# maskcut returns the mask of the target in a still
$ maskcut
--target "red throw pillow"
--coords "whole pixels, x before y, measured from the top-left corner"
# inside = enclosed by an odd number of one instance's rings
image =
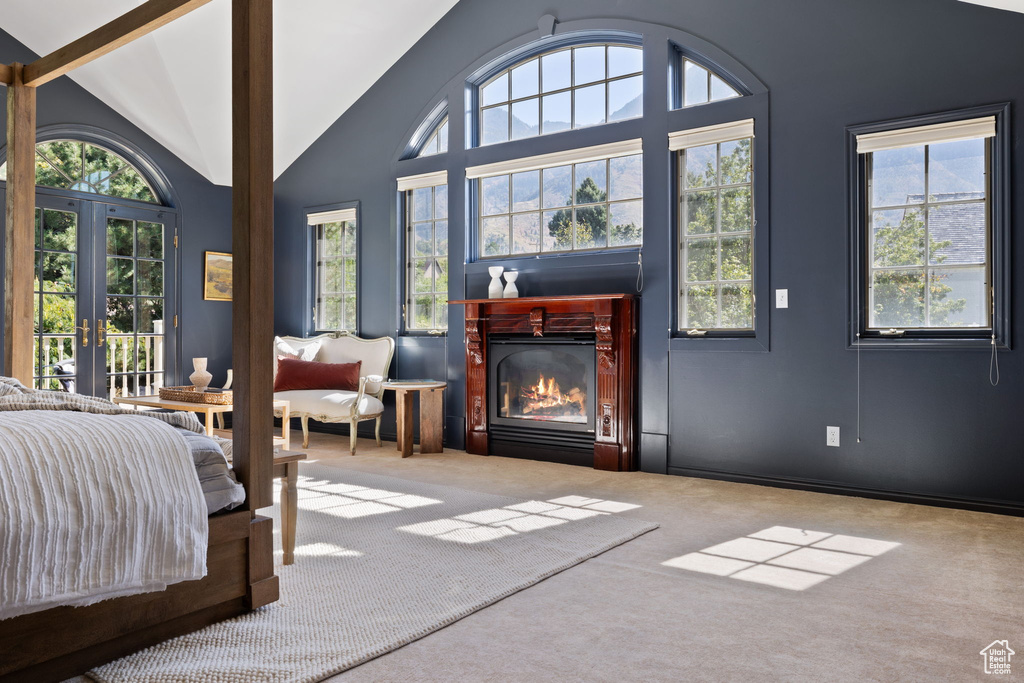
[[[278,360],[278,370],[274,385],[274,393],[295,390],[308,390],[325,389],[357,391],[358,389],[361,367],[361,362],[336,364],[287,358],[282,356]]]

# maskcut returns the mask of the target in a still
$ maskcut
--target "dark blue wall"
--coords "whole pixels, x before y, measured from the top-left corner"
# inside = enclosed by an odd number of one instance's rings
[[[306,317],[302,298],[308,271],[302,208],[354,199],[361,201],[361,332],[365,337],[397,333],[400,298],[395,159],[420,119],[446,94],[452,104],[452,136],[458,141],[463,130],[459,81],[503,45],[537,39],[537,19],[550,11],[562,22],[638,21],[683,30],[710,41],[750,69],[770,90],[770,286],[790,289],[790,309],[770,312],[770,352],[721,352],[698,350],[670,337],[675,282],[664,251],[674,249],[669,172],[652,193],[648,176],[644,255],[647,268],[642,304],[642,469],[653,471],[744,477],[1021,506],[1024,502],[1024,440],[1022,358],[1018,350],[1001,354],[1002,384],[989,386],[987,352],[972,350],[865,351],[863,355],[863,443],[855,443],[857,355],[847,349],[848,256],[846,126],[1010,100],[1013,130],[1020,129],[1020,66],[1024,61],[1024,16],[946,0],[463,0],[329,130],[277,182],[276,326],[281,333],[303,334]],[[607,257],[588,268],[570,268],[593,256],[541,262],[521,279],[524,295],[631,290],[636,268]],[[399,376],[438,375],[446,363],[451,389],[447,407],[449,444],[461,446],[463,405],[463,330],[454,328],[448,344],[401,339],[396,363]],[[455,210],[451,226],[451,297],[484,296],[486,281],[478,266],[462,267],[466,222]],[[1024,317],[1024,292],[1017,278],[1013,286],[1013,339],[1020,339]],[[466,189],[457,176],[450,176],[451,207],[464,206]],[[825,447],[825,425],[842,427],[842,448]],[[463,168],[467,153],[454,143],[445,163],[450,168]],[[1024,240],[1013,245],[1012,262],[1024,264]],[[648,106],[644,126],[667,115]],[[1015,177],[1020,177],[1024,156],[1011,159]],[[1016,183],[1010,199],[1019,206],[1024,196]],[[462,308],[452,307],[451,320],[461,319]]]
[[[180,224],[180,356],[183,360],[178,378],[168,377],[168,382],[180,382],[192,372],[191,358],[208,356],[215,383],[223,382],[226,370],[231,366],[231,303],[203,301],[203,251],[231,252],[231,189],[214,185],[111,108],[65,76],[39,88],[37,94],[37,123],[39,127],[58,124],[88,125],[121,136],[144,151],[165,174],[179,200]],[[37,56],[5,32],[0,31],[0,63],[32,62]],[[0,130],[6,130],[6,106],[0,110]]]

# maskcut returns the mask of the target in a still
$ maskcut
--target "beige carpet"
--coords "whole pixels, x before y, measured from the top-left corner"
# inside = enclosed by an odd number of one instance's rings
[[[299,519],[295,565],[280,568],[282,600],[261,610],[148,649],[90,672],[91,676],[103,682],[217,681],[221,682],[316,681],[400,647],[537,582],[658,527],[631,517],[632,505],[579,496],[527,501],[305,463],[300,470]]]

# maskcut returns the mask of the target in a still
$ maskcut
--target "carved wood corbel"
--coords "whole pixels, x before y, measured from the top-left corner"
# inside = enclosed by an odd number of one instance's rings
[[[529,322],[533,330],[533,336],[538,337],[543,336],[544,328],[545,309],[541,307],[531,309],[529,316]]]
[[[466,318],[466,327],[467,349],[473,364],[478,366],[483,365],[484,360],[482,346],[482,331],[481,320],[478,318]]]
[[[612,324],[612,315],[599,315],[595,317],[596,347],[600,367],[605,370],[612,370],[615,366],[615,351],[613,343]]]

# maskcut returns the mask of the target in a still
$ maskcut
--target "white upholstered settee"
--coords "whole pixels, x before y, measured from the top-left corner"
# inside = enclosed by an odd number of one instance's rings
[[[350,452],[355,455],[358,422],[376,419],[376,445],[381,446],[380,429],[384,407],[382,402],[383,382],[387,377],[395,346],[393,338],[364,339],[353,335],[329,333],[307,338],[285,336],[276,338],[274,370],[276,380],[277,358],[282,355],[327,363],[350,363],[361,361],[360,377],[357,391],[329,389],[298,390],[275,392],[274,400],[289,400],[291,417],[300,417],[303,433],[303,447],[308,447],[308,421],[312,419],[321,422],[348,422],[350,426]]]

